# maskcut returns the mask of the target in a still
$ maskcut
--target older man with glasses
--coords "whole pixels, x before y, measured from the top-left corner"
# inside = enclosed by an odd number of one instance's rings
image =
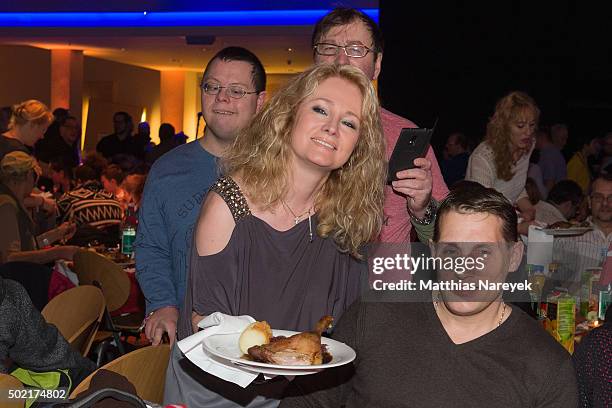
[[[563,281],[565,286],[574,291],[580,287],[580,276],[588,268],[601,267],[608,253],[608,249],[612,243],[612,174],[598,177],[592,184],[592,190],[588,200],[591,212],[590,225],[593,229],[582,235],[558,238],[555,247],[556,257],[561,260],[561,265],[559,265],[558,278]]]
[[[218,52],[211,60],[204,71],[201,87],[202,115],[206,124],[203,138],[177,147],[161,157],[155,162],[148,176],[139,213],[139,224],[135,246],[137,278],[145,296],[147,317],[145,324],[145,333],[155,346],[161,342],[163,334],[167,332],[171,345],[175,340],[179,310],[183,303],[187,276],[187,262],[191,245],[192,231],[204,196],[209,188],[219,176],[217,165],[218,159],[233,142],[239,130],[247,124],[264,103],[266,78],[263,66],[258,58],[248,50],[238,47],[227,47]]]
[[[412,227],[416,227],[420,240],[428,239],[433,228],[432,220],[435,213],[435,200],[440,200],[445,197],[448,191],[432,148],[429,148],[425,158],[415,160],[415,168],[399,172],[393,184],[385,188],[385,221],[379,238],[385,242],[404,242],[410,240]],[[334,63],[344,65],[348,64],[357,67],[371,80],[377,80],[380,73],[383,54],[383,42],[381,30],[371,18],[359,10],[348,8],[337,8],[326,15],[316,24],[312,37],[313,54],[315,63]],[[412,128],[417,127],[413,122],[396,115],[381,107],[380,111],[387,148],[387,159],[389,158],[397,141],[402,128]]]

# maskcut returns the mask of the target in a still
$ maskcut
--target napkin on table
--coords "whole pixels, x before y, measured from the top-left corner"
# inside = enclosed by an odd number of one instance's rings
[[[244,388],[257,378],[258,374],[242,369],[237,366],[230,365],[231,363],[224,364],[215,357],[208,354],[201,345],[206,337],[216,334],[226,334],[241,333],[251,323],[255,321],[251,316],[233,316],[215,312],[201,320],[198,325],[202,330],[178,342],[177,344],[179,348],[188,359],[206,372],[222,379],[236,384]]]

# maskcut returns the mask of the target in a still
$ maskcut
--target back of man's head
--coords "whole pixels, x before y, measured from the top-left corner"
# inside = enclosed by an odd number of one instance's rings
[[[160,125],[159,132],[159,137],[161,141],[170,141],[174,138],[175,134],[175,128],[169,123],[163,123]]]
[[[580,186],[575,182],[571,180],[562,180],[555,184],[548,194],[548,201],[554,204],[559,205],[569,201],[570,202],[575,205],[577,205],[581,202],[583,194]]]
[[[81,184],[90,181],[97,181],[98,177],[96,171],[92,168],[86,165],[80,165],[75,170],[75,178],[79,184]]]
[[[227,62],[234,61],[242,61],[250,64],[252,67],[251,76],[252,74],[252,81],[256,92],[259,93],[264,91],[266,87],[266,74],[263,65],[257,56],[253,53],[245,48],[232,46],[224,48],[215,54],[209,62],[203,74],[203,78],[206,78],[210,66],[215,60],[219,60]]]
[[[376,22],[366,14],[359,10],[352,8],[339,7],[333,10],[321,18],[315,25],[311,39],[311,45],[313,48],[315,44],[319,43],[324,36],[333,28],[350,24],[357,21],[362,22],[371,34],[372,44],[373,51],[377,53],[383,53],[384,44],[382,32]]]
[[[450,212],[454,212],[462,214],[488,214],[498,217],[502,222],[502,235],[506,242],[515,242],[518,240],[517,223],[517,215],[515,210],[511,203],[500,193],[493,189],[485,187],[478,183],[470,181],[463,181],[456,184],[439,206],[434,227],[433,241],[437,242],[440,238],[441,233],[440,229],[441,221],[446,214]]]

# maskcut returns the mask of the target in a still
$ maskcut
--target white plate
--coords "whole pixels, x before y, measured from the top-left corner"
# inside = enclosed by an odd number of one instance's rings
[[[256,373],[259,373],[269,375],[292,376],[303,375],[309,375],[317,373],[323,370],[322,369],[308,370],[307,369],[301,370],[278,369],[259,367],[246,365],[236,361],[231,361],[229,363],[241,368],[241,369]]]
[[[309,374],[328,368],[344,365],[350,363],[355,359],[356,355],[355,351],[350,347],[345,344],[329,338],[322,337],[322,344],[327,345],[327,350],[332,356],[332,361],[326,364],[302,366],[282,365],[270,364],[247,360],[242,358],[242,354],[239,348],[239,333],[232,334],[220,334],[207,337],[202,343],[204,350],[216,356],[236,363],[242,367],[253,371],[267,373],[260,369],[271,370],[283,370],[283,374],[279,375],[303,375],[298,373],[301,371],[309,371]],[[281,330],[273,330],[273,336],[284,336],[288,337],[300,332]],[[284,371],[292,372],[289,374]]]
[[[581,235],[587,232],[592,230],[594,228],[588,227],[574,227],[570,228],[558,228],[560,229],[552,228],[543,229],[541,230],[550,235],[557,236],[570,236]]]

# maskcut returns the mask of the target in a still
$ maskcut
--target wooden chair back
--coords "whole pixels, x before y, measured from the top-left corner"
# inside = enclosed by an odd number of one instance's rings
[[[0,373],[0,396],[2,403],[0,406],[8,408],[20,408],[24,407],[25,403],[25,399],[20,399],[8,400],[8,390],[19,390],[24,389],[23,384],[16,378],[8,374]]]
[[[105,309],[105,302],[103,294],[97,287],[87,285],[72,288],[61,293],[52,299],[44,308],[41,313],[47,322],[55,325],[59,331],[76,350],[80,351],[83,356],[87,355],[99,326]]]
[[[111,260],[95,252],[83,249],[76,252],[74,259],[74,271],[78,276],[80,285],[92,285],[97,281],[100,285],[105,298],[108,311],[112,312],[118,309],[126,303],[130,293],[130,280],[123,268]]]
[[[161,404],[163,400],[163,394],[165,382],[166,371],[170,355],[170,348],[168,344],[163,344],[158,346],[147,346],[131,352],[120,357],[108,363],[100,368],[115,372],[124,376],[135,386],[138,396],[147,401]],[[96,370],[81,382],[73,391],[70,397],[72,399],[84,390],[88,389],[91,379],[97,372]]]

